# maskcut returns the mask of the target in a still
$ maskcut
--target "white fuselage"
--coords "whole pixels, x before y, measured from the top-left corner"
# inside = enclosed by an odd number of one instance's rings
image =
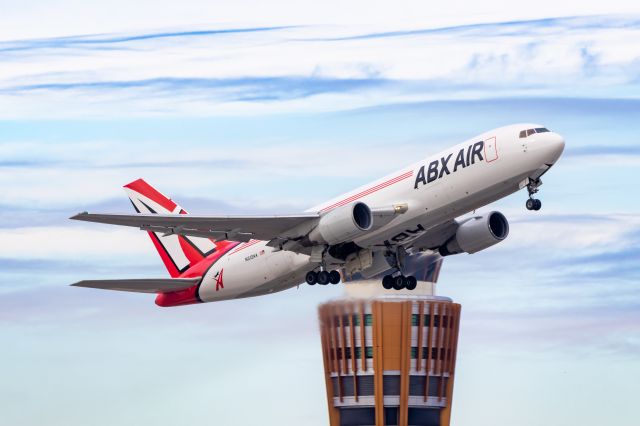
[[[555,163],[565,146],[562,137],[552,132],[534,134],[525,138],[518,137],[520,130],[543,126],[531,124],[519,124],[491,130],[338,197],[309,209],[313,212],[323,212],[357,201],[363,202],[372,208],[404,204],[408,206],[407,212],[397,216],[388,224],[353,241],[359,246],[368,247],[385,244],[408,246],[431,228],[489,204],[521,189],[529,178],[537,178]],[[316,267],[318,263],[312,263],[309,256],[275,249],[266,245],[267,241],[254,240],[237,246],[214,263],[203,278],[198,297],[204,302],[260,295],[283,290],[303,283],[306,272]],[[224,285],[222,289],[216,285],[222,272]]]

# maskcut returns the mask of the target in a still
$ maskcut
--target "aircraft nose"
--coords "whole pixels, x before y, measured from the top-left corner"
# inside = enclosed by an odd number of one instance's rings
[[[565,139],[560,135],[556,133],[550,133],[548,136],[548,152],[547,156],[548,164],[554,164],[558,159],[561,155],[565,147]]]

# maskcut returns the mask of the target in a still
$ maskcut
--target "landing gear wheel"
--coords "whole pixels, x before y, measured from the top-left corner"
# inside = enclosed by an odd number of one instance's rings
[[[317,282],[317,273],[313,271],[311,271],[307,273],[305,279],[306,283],[310,285],[315,285]]]
[[[337,284],[340,282],[341,278],[339,271],[333,270],[329,273],[329,282],[332,284]]]
[[[393,278],[391,275],[385,275],[383,278],[382,282],[382,286],[387,290],[389,290],[393,288],[394,279]]]
[[[408,276],[410,277],[406,277],[405,281],[406,281],[405,285],[408,290],[414,290],[417,286],[417,279],[413,276]]]
[[[406,280],[404,276],[400,275],[394,278],[393,279],[393,288],[396,290],[402,290],[406,285]]]
[[[527,190],[530,198],[526,202],[526,209],[531,210],[537,211],[541,209],[542,204],[540,200],[533,198],[534,194],[536,194],[539,190],[539,188],[542,184],[542,182],[539,178],[534,180],[534,179],[529,178],[529,182],[527,185]]]
[[[540,200],[538,199],[531,198],[527,200],[526,204],[526,208],[529,210],[537,211],[541,209],[542,204]]]
[[[536,211],[540,210],[542,206],[542,204],[540,200],[538,199],[534,199],[534,203],[533,210]]]
[[[320,271],[317,275],[317,280],[318,284],[322,285],[326,285],[328,284],[330,280],[330,276],[329,272],[325,271]]]

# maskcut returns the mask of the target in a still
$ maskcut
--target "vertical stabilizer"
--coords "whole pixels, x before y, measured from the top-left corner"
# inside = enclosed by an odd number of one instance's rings
[[[148,232],[156,248],[171,277],[178,277],[215,250],[215,243],[207,238],[190,237],[175,235],[164,235],[160,232]],[[137,213],[154,214],[188,214],[185,210],[169,198],[158,191],[141,178],[124,186],[126,192]]]

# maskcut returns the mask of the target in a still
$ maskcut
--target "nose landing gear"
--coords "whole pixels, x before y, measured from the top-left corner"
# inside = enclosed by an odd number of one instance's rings
[[[536,211],[540,210],[542,206],[542,202],[538,199],[533,198],[533,195],[539,191],[539,187],[543,182],[539,179],[534,180],[530,178],[527,187],[529,198],[526,202],[525,206],[526,206],[527,210],[531,210]]]
[[[538,199],[531,198],[526,201],[526,207],[528,210],[532,210],[536,211],[540,210],[540,209],[542,205],[541,201]]]

